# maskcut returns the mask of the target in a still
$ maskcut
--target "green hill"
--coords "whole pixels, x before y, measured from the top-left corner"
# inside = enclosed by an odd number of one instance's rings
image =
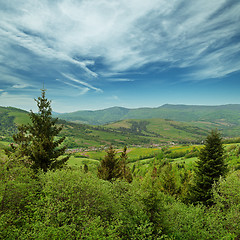
[[[174,142],[183,143],[200,143],[208,133],[209,127],[201,128],[188,123],[185,123],[161,119],[152,119],[148,120],[125,120],[102,126],[96,126],[67,122],[62,121],[64,128],[61,134],[67,137],[68,145],[73,148],[76,147],[99,146],[112,144],[117,146],[130,145],[148,145]]]
[[[116,130],[124,132],[132,133],[140,136],[144,136],[149,137],[162,139],[162,141],[167,141],[188,142],[201,141],[208,133],[208,132],[212,127],[211,125],[205,124],[204,129],[203,127],[199,127],[195,124],[183,122],[179,122],[170,120],[162,119],[148,119],[144,120],[124,120],[106,125],[105,127]]]
[[[208,106],[186,105],[173,105],[167,104],[157,108],[144,108],[130,109],[119,107],[115,107],[102,110],[90,111],[79,111],[71,113],[61,114],[57,117],[68,121],[81,122],[86,123],[94,125],[100,125],[117,121],[127,119],[149,119],[156,118],[169,119],[177,121],[191,122],[193,121],[210,122],[224,124],[229,126],[232,125],[240,125],[240,104],[233,104],[217,106]]]
[[[117,146],[130,145],[146,145],[166,143],[171,141],[182,142],[199,142],[206,136],[207,132],[206,128],[201,128],[188,123],[160,119],[140,120],[127,120],[103,126],[98,126],[69,122],[59,119],[59,124],[63,124],[64,128],[60,135],[66,137],[65,144],[70,148],[86,147],[97,146],[95,147],[112,144]],[[25,124],[29,122],[28,112],[18,109],[10,107],[6,108],[0,107],[0,131],[2,140],[12,141],[12,136],[17,130],[17,124]],[[116,113],[123,110],[115,109]]]
[[[11,139],[12,135],[17,131],[17,125],[21,124],[25,124],[29,122],[30,120],[26,111],[19,109],[11,107],[0,107],[0,137],[3,139],[7,139],[5,140]]]
[[[179,116],[182,108],[185,112],[187,111],[193,115],[199,115],[198,121],[184,122],[158,118],[140,119],[129,119],[103,125],[92,125],[80,123],[78,121],[74,122],[59,119],[59,124],[65,125],[60,135],[66,137],[65,143],[69,148],[88,147],[97,147],[112,144],[118,146],[129,145],[147,145],[173,142],[184,143],[200,143],[205,137],[210,129],[217,128],[222,132],[223,136],[228,137],[238,137],[240,134],[240,128],[238,122],[236,107],[231,105],[219,107],[212,107],[215,109],[212,113],[209,107],[200,107],[200,113],[195,110],[195,106],[181,106],[165,105],[165,107],[161,107],[161,111],[165,111],[168,116]],[[28,112],[18,109],[10,107],[0,107],[0,135],[2,140],[8,141],[12,141],[12,136],[17,130],[17,124],[25,124],[29,122]],[[127,110],[123,108],[112,108],[98,111],[98,117],[100,120],[103,115],[117,119],[117,116],[124,115],[135,116],[134,111],[140,111],[140,109],[131,110]],[[149,110],[149,114],[151,109],[141,109],[141,114]],[[232,118],[230,122],[227,111]],[[142,117],[149,117],[150,115],[147,114]],[[92,114],[96,111],[88,112]],[[222,117],[225,113],[225,118]],[[224,110],[218,110],[226,108]],[[205,113],[205,119],[203,116]]]
[[[71,113],[61,114],[57,116],[60,118],[69,121],[86,123],[94,125],[99,125],[124,119],[126,119],[122,116],[126,116],[128,115],[129,109],[120,107],[113,107],[106,109],[102,110],[90,111],[79,111]]]

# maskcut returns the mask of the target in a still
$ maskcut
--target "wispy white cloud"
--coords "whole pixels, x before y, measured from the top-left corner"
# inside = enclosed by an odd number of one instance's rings
[[[67,74],[62,73],[63,76],[68,79],[72,81],[87,87],[88,88],[92,89],[98,92],[103,92],[102,90],[93,86],[88,83],[81,80],[75,78]]]
[[[63,83],[76,89],[79,89],[80,91],[78,95],[83,95],[89,91],[90,89],[86,87],[81,87],[78,85],[73,84],[69,82],[65,81],[61,79],[55,79],[58,81]]]
[[[13,88],[22,88],[31,87],[30,81],[25,76],[24,78],[7,67],[1,66],[0,67],[0,84],[5,85],[8,87]]]
[[[200,0],[196,1],[180,0],[167,1],[163,0],[140,1],[136,0],[116,0],[110,1],[102,0],[92,1],[60,0],[56,1],[40,0],[35,1],[29,0],[12,0],[0,2],[0,63],[6,63],[10,68],[28,72],[33,69],[32,54],[35,58],[34,65],[39,64],[43,68],[49,65],[57,72],[61,74],[63,68],[68,64],[76,66],[86,74],[86,78],[95,78],[102,82],[100,71],[96,62],[99,58],[104,66],[105,76],[127,71],[133,71],[153,63],[159,65],[159,69],[194,67],[195,71],[187,76],[198,80],[224,76],[240,69],[239,49],[239,40],[235,39],[240,35],[239,21],[240,15],[240,2],[224,0]],[[103,91],[91,85],[88,80],[84,81],[78,79],[76,76],[64,76],[69,80],[76,83],[98,92]],[[117,81],[129,81],[124,76]],[[69,81],[64,82],[70,86]],[[111,75],[109,81],[113,81]]]
[[[120,99],[117,95],[114,95],[106,97],[107,100],[110,101],[119,101]]]
[[[30,86],[27,84],[16,84],[11,87],[13,88],[20,89],[25,88]]]
[[[113,95],[112,98],[114,100],[119,100],[119,97],[115,95]]]
[[[73,58],[61,51],[56,51],[53,47],[49,47],[47,44],[41,37],[28,34],[24,33],[25,32],[20,31],[12,25],[3,23],[0,29],[0,35],[1,35],[8,39],[8,40],[10,44],[12,43],[17,44],[27,49],[38,56],[46,58],[46,59],[64,61],[74,64],[80,67],[84,70],[91,75],[95,77],[98,75],[86,67],[89,63],[91,65],[94,63],[91,61],[79,61]]]
[[[115,82],[130,82],[135,81],[133,79],[125,78],[109,78],[108,81]]]

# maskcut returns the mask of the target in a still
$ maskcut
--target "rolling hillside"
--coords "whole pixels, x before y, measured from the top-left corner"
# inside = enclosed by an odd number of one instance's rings
[[[208,133],[209,128],[211,127],[206,125],[205,128],[201,128],[192,124],[183,122],[179,122],[170,120],[162,119],[148,119],[144,120],[124,120],[110,124],[104,126],[117,131],[127,132],[142,136],[149,136],[159,138],[165,141],[193,142],[197,140],[199,143]]]
[[[127,119],[147,119],[156,118],[169,119],[177,121],[190,122],[196,121],[205,122],[210,122],[224,124],[228,126],[240,124],[240,104],[233,104],[217,106],[177,105],[173,105],[167,104],[157,108],[144,108],[130,109],[119,107],[115,107],[102,110],[90,111],[79,111],[71,113],[61,114],[57,116],[60,118],[69,121],[86,123],[94,125],[100,125],[117,121]]]
[[[121,146],[122,145],[145,145],[158,144],[175,141],[176,142],[200,142],[207,135],[207,128],[200,127],[187,123],[173,121],[160,119],[140,120],[126,120],[103,126],[96,126],[69,122],[59,119],[59,124],[63,124],[64,128],[60,135],[66,137],[65,143],[70,148],[86,147],[95,146],[100,146],[112,144]],[[24,124],[29,122],[28,113],[20,109],[12,108],[3,108],[2,106],[0,113],[0,135],[2,140],[12,141],[12,135],[16,132],[18,124]]]
[[[147,145],[168,143],[172,142],[185,143],[200,143],[205,138],[208,133],[207,129],[202,128],[186,123],[160,119],[145,120],[147,121],[139,120],[126,120],[103,126],[97,126],[67,122],[61,119],[58,123],[65,124],[61,135],[66,137],[66,141],[71,148],[80,147],[86,147],[95,146],[95,147],[112,144],[117,146],[132,145]]]
[[[240,133],[240,129],[237,116],[238,114],[234,105],[232,110],[225,106],[226,110],[222,113],[219,109],[218,116],[216,111],[212,112],[207,108],[201,106],[202,110],[199,114],[194,108],[189,106],[186,110],[186,106],[173,106],[169,105],[164,107],[172,110],[176,116],[180,114],[180,109],[182,108],[190,114],[192,112],[196,114],[203,115],[203,111],[211,121],[201,117],[198,121],[184,122],[158,118],[140,119],[129,119],[103,125],[92,125],[74,122],[70,122],[65,120],[59,119],[59,124],[63,124],[64,128],[60,135],[66,137],[65,143],[69,148],[90,147],[94,146],[97,147],[112,144],[117,146],[126,145],[146,145],[167,143],[171,142],[188,143],[192,142],[197,143],[201,142],[206,136],[210,129],[217,128],[222,132],[223,136],[234,137],[239,137]],[[10,107],[6,108],[0,107],[0,135],[2,140],[7,141],[12,141],[12,135],[16,132],[18,124],[24,124],[29,122],[29,118],[27,112],[20,109],[12,108]],[[101,120],[101,113],[104,113],[107,117],[111,113],[116,119],[120,115],[133,113],[121,108],[115,108],[109,111],[109,109],[98,111],[98,116]],[[229,116],[225,113],[229,111],[232,118],[230,123]],[[223,116],[223,114],[226,114],[225,118],[218,118]],[[143,118],[150,115],[142,115]],[[169,111],[168,112],[168,116],[170,116]]]
[[[25,124],[29,122],[30,120],[27,113],[29,112],[23,110],[11,107],[0,107],[0,137],[3,139],[11,139],[12,135],[17,131],[17,125],[20,124]]]

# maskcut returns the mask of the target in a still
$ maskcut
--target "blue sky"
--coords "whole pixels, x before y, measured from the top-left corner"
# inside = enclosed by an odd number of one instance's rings
[[[127,0],[34,0],[0,0],[0,106],[13,106],[28,110],[36,110],[36,105],[33,99],[38,97],[44,82],[48,98],[52,100],[52,109],[57,112],[70,112],[80,110],[91,110],[119,106],[131,108],[140,107],[157,107],[167,103],[172,104],[181,104],[216,105],[234,103],[240,103],[240,1],[234,0]]]

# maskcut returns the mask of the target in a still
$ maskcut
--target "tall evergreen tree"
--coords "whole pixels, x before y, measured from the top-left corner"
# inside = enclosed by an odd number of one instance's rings
[[[192,190],[193,200],[195,202],[201,202],[207,205],[212,205],[212,187],[213,183],[218,181],[220,176],[224,176],[227,170],[227,166],[224,161],[224,150],[222,142],[222,138],[217,130],[213,130],[207,137],[205,141],[205,146],[201,149],[197,163],[195,172],[196,174],[195,180],[195,184]]]
[[[34,113],[33,111],[30,111],[29,116],[30,116],[31,124],[23,125],[18,127],[18,133],[12,137],[18,145],[17,149],[21,156],[27,156],[32,163],[32,168],[35,170],[41,169],[45,172],[50,169],[54,169],[62,167],[69,158],[69,156],[63,157],[60,159],[58,158],[65,153],[66,147],[60,147],[59,145],[64,141],[65,137],[57,138],[57,137],[60,132],[63,128],[56,125],[57,119],[52,118],[52,114],[51,101],[48,100],[45,95],[46,90],[42,88],[42,95],[35,100],[37,103],[38,109],[38,113]]]

